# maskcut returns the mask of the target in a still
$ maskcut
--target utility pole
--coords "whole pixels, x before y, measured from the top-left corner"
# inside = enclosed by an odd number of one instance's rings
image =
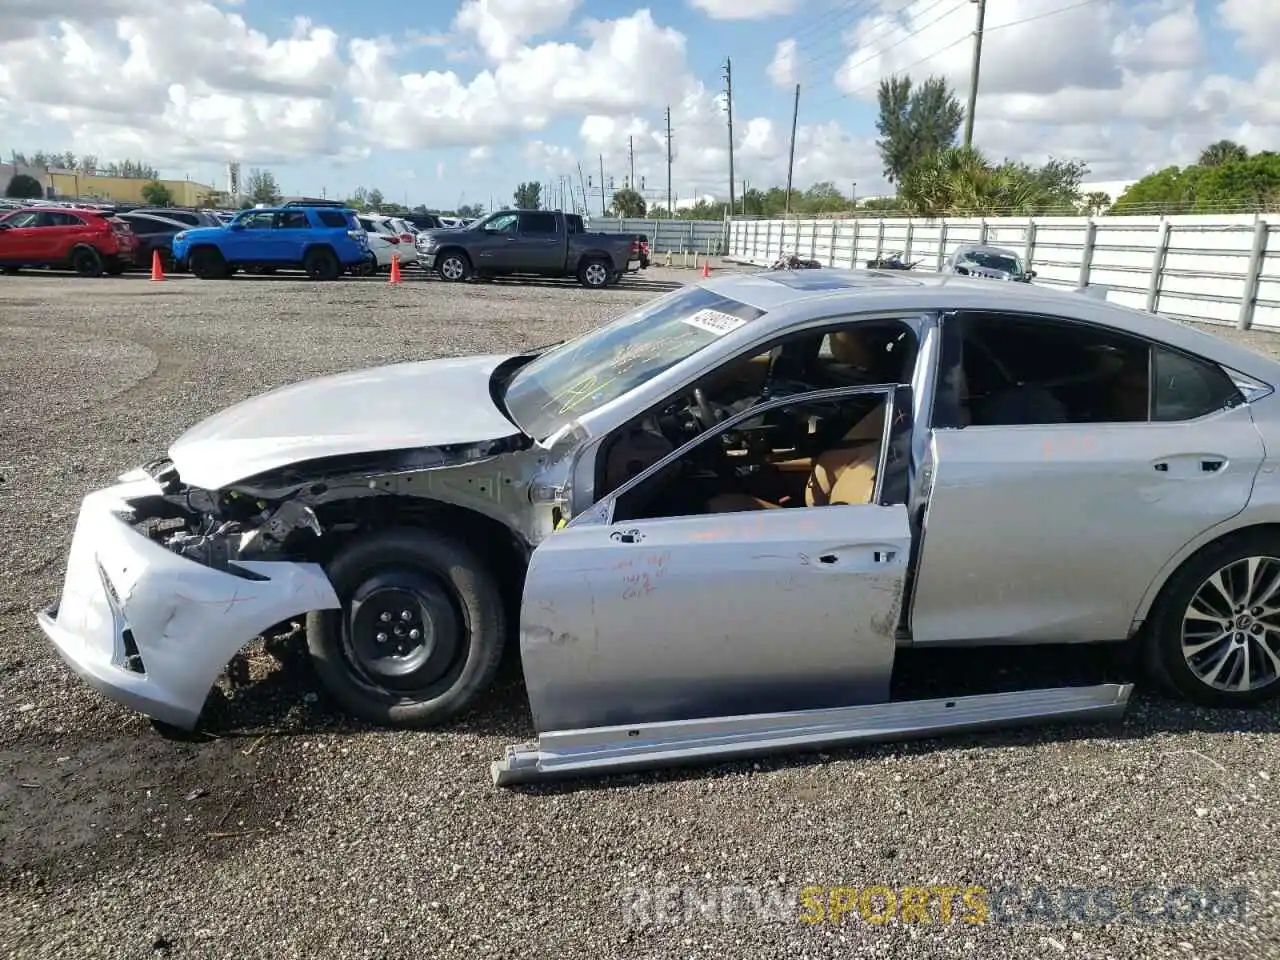
[[[589,207],[587,199],[587,195],[584,176],[581,162],[579,161],[577,164],[579,176],[579,183],[583,199],[583,208],[584,212],[588,211]]]
[[[733,126],[731,58],[726,58],[723,77],[725,83],[726,105],[728,124],[729,197],[729,211],[732,215],[735,203],[734,141]]]
[[[600,182],[601,192],[601,216],[603,219],[606,215],[605,184],[603,156],[602,152],[599,156]]]
[[[798,110],[801,86],[797,82],[795,93],[795,98],[793,110],[793,121],[790,144],[787,180],[785,213],[789,215],[791,199],[796,138],[798,119]]]
[[[969,95],[964,128],[964,147],[972,147],[974,119],[978,94],[986,0],[969,0],[977,4],[976,26],[973,34],[974,38]]]
[[[672,165],[672,140],[670,107],[668,106],[665,113],[666,125],[666,144],[667,148],[666,155],[667,177],[667,210],[669,218],[674,218],[674,207],[672,195],[672,181],[671,177]]]
[[[630,177],[628,182],[630,189],[637,192],[637,185],[635,173],[635,165],[633,136],[628,136],[628,150]]]

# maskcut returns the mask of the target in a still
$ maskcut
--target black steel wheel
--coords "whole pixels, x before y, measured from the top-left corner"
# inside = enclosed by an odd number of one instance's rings
[[[327,573],[343,605],[341,611],[320,611],[308,616],[307,641],[317,673],[331,694],[352,714],[382,725],[424,727],[441,723],[467,708],[490,684],[500,661],[506,633],[501,591],[481,560],[464,545],[451,538],[425,530],[401,529],[371,533],[353,543],[330,563]]]

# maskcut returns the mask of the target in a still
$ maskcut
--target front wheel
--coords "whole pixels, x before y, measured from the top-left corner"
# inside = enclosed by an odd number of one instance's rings
[[[593,259],[585,261],[579,266],[578,279],[583,286],[598,289],[606,286],[610,283],[611,269],[601,260]]]
[[[1153,608],[1144,639],[1146,667],[1158,684],[1194,703],[1214,707],[1244,707],[1266,702],[1280,695],[1280,537],[1267,531],[1250,531],[1213,544],[1194,555],[1169,579]]]
[[[492,683],[504,646],[505,622],[501,592],[480,559],[459,541],[434,533],[410,528],[373,533],[349,546],[328,566],[329,577],[343,605],[340,611],[318,611],[307,616],[307,643],[318,675],[332,695],[352,714],[382,726],[427,727],[444,722],[467,708]]]
[[[442,280],[453,282],[461,282],[470,278],[472,274],[472,267],[470,262],[464,254],[457,252],[449,252],[438,259],[437,266],[437,271]]]
[[[211,247],[205,247],[194,250],[190,255],[190,268],[193,275],[202,280],[224,279],[230,275],[228,265],[219,250]]]

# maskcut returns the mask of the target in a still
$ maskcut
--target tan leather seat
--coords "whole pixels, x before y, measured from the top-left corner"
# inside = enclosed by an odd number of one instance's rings
[[[817,457],[805,485],[805,502],[807,507],[871,503],[878,471],[886,405],[881,403],[851,428],[844,436],[839,445],[824,452]],[[715,513],[777,508],[781,505],[741,493],[724,493],[713,496],[708,502],[708,511]]]
[[[838,363],[867,369],[873,365],[874,359],[864,337],[853,331],[846,330],[833,333],[827,336],[833,359]]]

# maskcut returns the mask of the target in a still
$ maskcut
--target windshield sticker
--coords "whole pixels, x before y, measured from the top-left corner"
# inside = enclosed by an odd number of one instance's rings
[[[711,333],[721,337],[745,325],[746,321],[734,315],[711,309],[702,309],[687,318],[683,318],[683,323]]]

